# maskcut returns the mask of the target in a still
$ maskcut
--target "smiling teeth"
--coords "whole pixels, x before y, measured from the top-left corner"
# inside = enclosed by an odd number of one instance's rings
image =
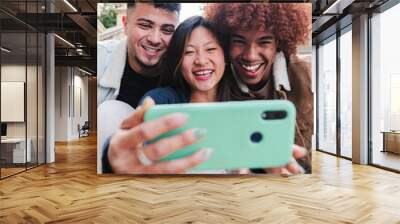
[[[251,66],[247,65],[243,65],[242,63],[242,67],[247,70],[251,72],[255,72],[260,66],[262,64],[253,65]]]
[[[203,71],[193,72],[194,74],[199,76],[204,75],[208,75],[212,73],[212,70],[201,70]]]
[[[146,47],[143,46],[146,51],[153,52],[159,51],[161,49],[156,48]]]

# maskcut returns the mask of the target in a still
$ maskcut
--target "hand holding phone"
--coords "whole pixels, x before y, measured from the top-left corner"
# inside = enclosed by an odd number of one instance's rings
[[[158,141],[164,138],[179,134],[189,129],[198,128],[208,130],[203,140],[170,154],[161,160],[166,161],[174,160],[191,155],[202,148],[211,148],[213,152],[209,159],[195,167],[193,170],[218,169],[255,168],[277,167],[282,166],[287,164],[292,155],[292,146],[294,142],[295,122],[295,107],[290,101],[280,100],[258,100],[256,101],[241,101],[213,103],[202,103],[180,104],[158,105],[153,107],[146,112],[144,119],[147,121],[153,120],[168,114],[178,112],[186,114],[188,118],[187,122],[182,127],[166,133],[154,139],[149,143]]]
[[[210,151],[203,149],[191,155],[186,157],[171,161],[159,161],[165,156],[181,148],[196,142],[198,134],[195,134],[195,130],[188,130],[181,133],[150,144],[143,145],[143,143],[159,135],[184,125],[187,120],[187,116],[177,113],[170,114],[148,122],[143,122],[144,113],[155,104],[151,99],[147,99],[142,106],[138,107],[131,115],[124,119],[118,130],[112,136],[105,155],[106,160],[114,173],[123,174],[173,174],[186,173],[187,170],[207,160]]]

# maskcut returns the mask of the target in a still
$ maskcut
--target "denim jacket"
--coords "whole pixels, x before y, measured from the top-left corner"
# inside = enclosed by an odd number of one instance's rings
[[[125,38],[121,40],[111,40],[99,42],[98,41],[97,48],[97,102],[99,106],[102,103],[107,100],[114,99],[118,96],[120,87],[120,83],[122,78],[126,62],[127,52],[127,39]]]

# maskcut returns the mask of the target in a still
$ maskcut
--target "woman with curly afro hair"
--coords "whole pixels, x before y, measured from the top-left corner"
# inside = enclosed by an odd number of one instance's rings
[[[221,31],[229,35],[229,56],[231,65],[237,83],[244,96],[250,99],[289,99],[297,108],[296,121],[296,135],[295,140],[296,146],[293,147],[293,155],[306,173],[311,173],[311,142],[313,131],[313,94],[311,88],[311,67],[309,63],[301,60],[296,56],[297,48],[310,42],[311,24],[311,4],[303,3],[231,3],[227,4],[215,3],[206,4],[204,11],[206,19],[215,25]],[[286,167],[265,170],[269,173],[298,173],[296,167],[300,168],[293,159]],[[264,172],[264,169],[258,169],[253,172]],[[305,147],[306,153],[302,152]]]

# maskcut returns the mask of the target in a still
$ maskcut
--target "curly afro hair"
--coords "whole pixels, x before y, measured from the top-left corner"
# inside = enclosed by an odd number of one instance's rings
[[[209,3],[204,7],[205,18],[215,25],[221,30],[228,33],[238,29],[250,30],[256,28],[269,30],[273,32],[278,42],[278,48],[282,50],[285,54],[287,58],[296,52],[298,45],[308,43],[311,30],[311,4],[307,3],[228,3]]]

